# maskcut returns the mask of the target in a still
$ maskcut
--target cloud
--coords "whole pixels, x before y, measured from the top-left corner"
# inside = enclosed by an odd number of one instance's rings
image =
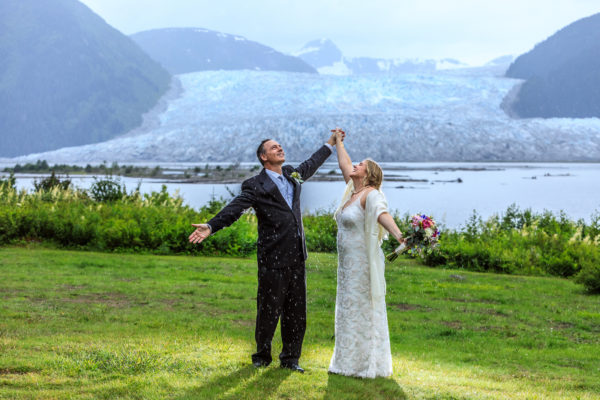
[[[473,62],[483,62],[502,54],[520,54],[571,22],[599,11],[600,7],[591,0],[485,0],[395,0],[305,0],[301,1],[279,0],[259,0],[254,2],[238,0],[207,1],[175,0],[82,0],[117,29],[127,34],[147,29],[176,26],[201,27],[241,35],[285,52],[292,52],[309,40],[322,37],[331,38],[347,56],[408,57],[433,58],[453,57]]]

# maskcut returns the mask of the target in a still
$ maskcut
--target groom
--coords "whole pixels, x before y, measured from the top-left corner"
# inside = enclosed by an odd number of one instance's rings
[[[189,237],[190,242],[199,243],[212,234],[230,225],[238,219],[246,209],[252,207],[255,211],[258,221],[258,232],[257,251],[258,273],[257,310],[255,334],[257,350],[252,356],[253,365],[258,368],[269,365],[272,361],[271,350],[271,342],[279,320],[281,319],[281,332],[283,347],[280,356],[280,366],[302,373],[305,371],[298,365],[306,326],[306,288],[305,261],[307,256],[300,204],[301,183],[310,178],[330,155],[336,142],[334,133],[326,143],[308,159],[295,168],[289,165],[284,166],[285,154],[279,143],[272,139],[263,140],[258,147],[257,156],[264,168],[259,174],[243,182],[240,195],[236,197],[206,224],[192,224],[196,229]]]

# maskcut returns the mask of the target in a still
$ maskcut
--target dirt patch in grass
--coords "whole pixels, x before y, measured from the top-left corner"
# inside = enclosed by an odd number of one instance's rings
[[[554,329],[561,330],[570,329],[574,327],[574,324],[566,322],[555,322],[552,324],[552,328]]]
[[[18,290],[11,288],[0,288],[0,298],[3,299],[9,299],[15,297],[17,297],[17,294],[20,293]]]
[[[115,280],[125,282],[137,282],[141,280],[140,278],[115,278]]]
[[[61,286],[63,289],[72,290],[70,291],[76,290],[80,290],[85,288],[89,285],[75,285],[65,284]]]
[[[441,321],[441,324],[447,327],[457,330],[462,329],[462,322],[458,321]]]
[[[25,366],[22,366],[18,367],[0,367],[0,375],[24,375],[30,373],[36,372],[39,371],[35,369],[30,367]]]
[[[253,320],[248,320],[238,319],[232,321],[234,324],[246,327],[255,327],[255,321]]]
[[[80,294],[72,293],[70,298],[61,298],[60,301],[67,303],[84,304],[103,304],[112,307],[117,307],[121,308],[126,307],[130,307],[132,303],[131,299],[127,296],[121,293],[113,293],[110,292],[106,293],[102,293]]]
[[[416,304],[400,303],[390,303],[389,306],[401,311],[412,311],[416,310],[421,311],[430,311],[434,310],[432,308]]]
[[[502,329],[501,327],[489,325],[480,325],[482,326],[478,326],[469,328],[470,330],[475,331],[481,332],[496,331],[501,331]]]
[[[222,314],[222,310],[208,303],[195,301],[193,302],[186,299],[178,298],[164,298],[160,300],[160,304],[164,305],[167,310],[193,310],[193,312],[198,312],[208,314],[212,316],[216,316]]]
[[[474,303],[493,304],[500,304],[498,301],[486,299],[482,299],[464,298],[446,298],[445,301],[457,302],[462,303]]]
[[[505,312],[493,309],[483,309],[478,312],[489,315],[504,317],[506,317],[509,315],[505,313]]]

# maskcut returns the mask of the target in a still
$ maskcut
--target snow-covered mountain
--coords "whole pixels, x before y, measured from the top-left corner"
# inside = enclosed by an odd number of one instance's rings
[[[272,48],[247,39],[241,36],[224,33],[201,28],[166,28],[145,31],[130,35],[132,39],[148,54],[173,74],[178,74],[209,70],[240,70],[244,69],[316,73],[315,69],[299,58],[281,53]]]
[[[600,161],[600,119],[510,119],[501,108],[502,99],[520,80],[492,76],[489,69],[459,69],[426,74],[374,74],[341,76],[259,71],[209,71],[179,75],[184,91],[180,97],[170,102],[166,111],[159,113],[145,131],[98,144],[63,149],[46,153],[29,155],[15,160],[21,162],[43,159],[56,163],[116,161],[120,162],[153,161],[174,162],[255,161],[255,149],[262,138],[274,138],[281,142],[286,151],[288,160],[302,160],[327,139],[331,127],[340,126],[347,131],[347,147],[354,159],[369,157],[382,161]]]
[[[321,39],[319,40],[314,40],[306,43],[302,49],[295,53],[293,55],[302,59],[315,68],[321,68],[334,65],[334,64],[342,61],[343,57],[341,50],[329,39]]]
[[[293,55],[300,58],[310,65],[317,69],[321,74],[336,75],[344,75],[374,73],[428,73],[442,70],[468,67],[469,66],[457,60],[449,58],[438,60],[428,59],[424,60],[416,59],[392,59],[361,57],[344,57],[340,49],[330,40],[325,39],[315,40],[309,42]]]

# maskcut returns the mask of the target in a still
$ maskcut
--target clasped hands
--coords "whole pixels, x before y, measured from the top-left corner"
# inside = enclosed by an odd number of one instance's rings
[[[337,127],[336,128],[331,130],[332,134],[330,138],[330,143],[333,145],[337,145],[342,143],[345,138],[346,134],[341,128]]]
[[[201,243],[205,239],[212,233],[209,225],[205,224],[193,224],[191,225],[197,229],[189,236],[189,242],[195,244]],[[337,127],[335,129],[331,130],[332,134],[328,142],[334,146],[338,144],[342,143],[345,137],[345,132],[341,128]]]

